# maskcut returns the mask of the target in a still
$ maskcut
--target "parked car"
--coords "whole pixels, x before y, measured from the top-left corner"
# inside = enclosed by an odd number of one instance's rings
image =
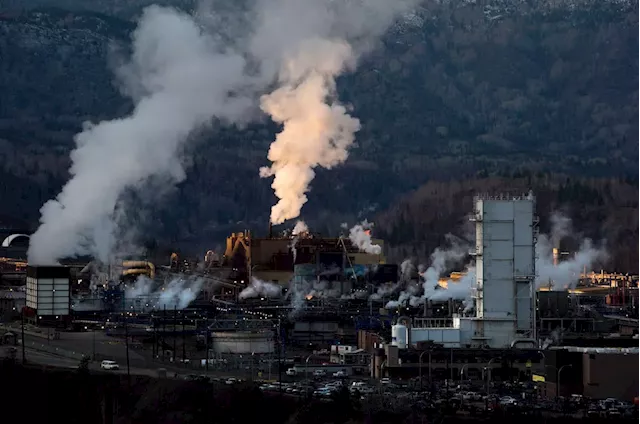
[[[313,374],[316,377],[325,377],[326,375],[326,371],[321,369],[317,370],[315,370]]]
[[[295,376],[297,373],[295,369],[293,368],[289,368],[288,370],[287,368],[286,375],[289,376]]]
[[[117,370],[119,369],[119,365],[114,361],[110,360],[103,360],[101,363],[101,368],[105,370]]]
[[[333,372],[333,377],[338,378],[342,378],[346,377],[346,372],[344,370],[340,370],[334,373]]]

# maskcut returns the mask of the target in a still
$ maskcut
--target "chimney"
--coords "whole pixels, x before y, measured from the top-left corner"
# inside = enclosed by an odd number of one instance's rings
[[[269,222],[268,227],[268,237],[270,240],[273,236],[272,228],[272,224],[270,220]]]
[[[553,258],[553,266],[557,266],[558,265],[559,253],[559,249],[557,248],[553,248],[552,252]]]

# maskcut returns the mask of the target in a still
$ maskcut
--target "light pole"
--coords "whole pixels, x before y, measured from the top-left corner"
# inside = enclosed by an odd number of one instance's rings
[[[567,367],[571,367],[574,365],[570,364],[568,364],[561,366],[558,370],[557,374],[556,391],[556,397],[559,401],[559,397],[561,386],[560,379],[562,370]]]
[[[467,368],[469,364],[464,364],[460,372],[460,379],[461,383],[464,377],[464,372],[466,368]]]
[[[431,374],[431,350],[425,350],[420,354],[419,359],[419,374],[420,386],[420,390],[421,392],[423,388],[422,371],[422,359],[423,355],[428,353],[429,355],[429,364],[428,362],[429,368],[429,377]]]
[[[489,396],[490,392],[491,369],[490,367],[492,362],[497,359],[501,359],[498,357],[493,357],[495,358],[491,358],[487,364],[486,368],[487,372],[486,379],[486,383],[485,381],[486,387],[487,399],[486,406],[488,407]]]
[[[308,356],[307,357],[305,360],[305,378],[307,385],[309,384],[308,373],[308,365],[310,358],[314,355],[312,354]]]

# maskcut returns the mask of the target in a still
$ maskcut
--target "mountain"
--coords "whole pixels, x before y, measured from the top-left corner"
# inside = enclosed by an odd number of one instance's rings
[[[336,231],[342,221],[352,222],[392,205],[398,196],[431,180],[460,180],[474,177],[479,171],[492,173],[503,170],[552,171],[574,176],[617,177],[637,172],[638,143],[638,75],[637,48],[638,11],[636,2],[496,1],[478,3],[462,1],[426,2],[423,8],[391,29],[377,50],[363,60],[356,72],[339,80],[340,99],[350,103],[363,128],[358,134],[358,146],[343,167],[318,173],[302,216],[318,231]],[[56,194],[66,179],[73,139],[84,121],[109,119],[126,114],[132,107],[113,84],[113,52],[125,47],[134,23],[129,19],[149,2],[20,0],[0,6],[0,176],[1,213],[36,225],[42,203]],[[276,131],[272,124],[256,123],[244,129],[215,128],[190,147],[188,178],[138,221],[163,242],[178,243],[198,250],[210,248],[228,232],[246,228],[266,231],[269,209],[275,200],[268,182],[258,178],[258,168],[266,164],[266,153]],[[169,3],[190,7],[194,2],[186,1]]]

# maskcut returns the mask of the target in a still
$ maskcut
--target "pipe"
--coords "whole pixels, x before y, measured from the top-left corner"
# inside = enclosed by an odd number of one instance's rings
[[[122,276],[130,275],[149,274],[149,269],[143,268],[129,268],[131,269],[126,269],[122,271]]]
[[[511,344],[511,348],[514,348],[516,345],[524,343],[531,343],[535,349],[537,342],[535,339],[529,338],[517,338],[519,339],[514,339]]]
[[[155,267],[152,262],[142,261],[123,261],[121,265],[125,268],[148,268],[149,277],[152,279],[156,278],[155,277]],[[127,275],[125,274],[123,272],[123,275]]]

